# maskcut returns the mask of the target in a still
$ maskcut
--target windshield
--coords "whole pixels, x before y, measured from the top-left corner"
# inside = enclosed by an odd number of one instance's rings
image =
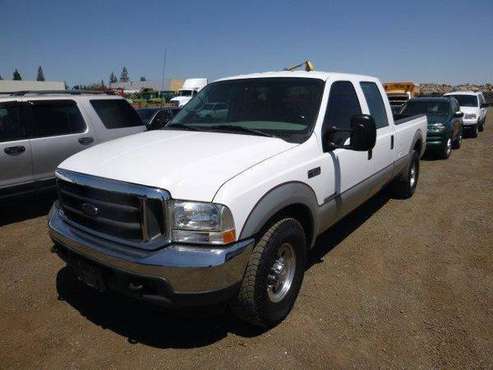
[[[150,120],[153,116],[156,113],[157,109],[138,109],[137,112],[140,117],[141,117],[142,121],[146,122]]]
[[[258,78],[222,81],[207,85],[196,97],[181,110],[167,127],[167,129],[180,128],[207,131],[216,131],[280,137],[285,140],[293,142],[301,142],[307,139],[313,127],[318,114],[324,85],[322,80],[307,78]]]
[[[180,90],[178,95],[181,96],[192,96],[192,90]]]
[[[410,101],[402,108],[401,114],[407,116],[411,116],[424,114],[429,115],[438,115],[447,116],[449,113],[449,103],[444,101]]]
[[[473,95],[462,95],[456,94],[458,95],[447,95],[455,98],[459,101],[459,105],[462,107],[478,107],[478,101],[477,96]]]

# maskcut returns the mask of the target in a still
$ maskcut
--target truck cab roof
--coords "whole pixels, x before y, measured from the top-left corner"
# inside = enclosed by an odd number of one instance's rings
[[[250,74],[238,75],[230,77],[220,79],[216,81],[223,81],[239,79],[269,78],[307,78],[320,79],[326,81],[331,79],[342,80],[354,80],[352,79],[374,81],[379,80],[375,77],[363,75],[342,73],[334,72],[312,71],[308,72],[304,71],[272,71],[270,72],[254,73]]]

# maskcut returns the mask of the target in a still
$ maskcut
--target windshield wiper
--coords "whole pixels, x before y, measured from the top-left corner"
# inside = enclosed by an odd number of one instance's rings
[[[172,125],[165,126],[164,129],[180,129],[194,131],[199,131],[197,128],[190,126],[182,124],[170,124]]]
[[[208,129],[222,131],[242,132],[260,136],[262,136],[276,138],[278,137],[274,135],[260,130],[248,128],[242,126],[226,125],[214,125],[210,126],[205,127]]]

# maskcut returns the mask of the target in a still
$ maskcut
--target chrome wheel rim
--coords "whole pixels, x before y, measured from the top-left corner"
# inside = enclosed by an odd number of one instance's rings
[[[280,302],[287,294],[290,291],[294,278],[296,266],[296,255],[293,246],[289,243],[283,243],[277,251],[274,261],[269,271],[267,279],[267,292],[270,300],[275,303]]]
[[[452,141],[450,137],[447,141],[447,146],[446,151],[447,155],[451,155],[450,154],[452,150]]]
[[[414,161],[410,170],[410,187],[413,188],[416,182],[416,162]]]

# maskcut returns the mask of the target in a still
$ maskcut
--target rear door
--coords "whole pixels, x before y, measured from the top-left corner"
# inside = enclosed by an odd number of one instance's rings
[[[368,163],[370,168],[370,174],[376,176],[373,187],[369,192],[373,193],[381,187],[385,183],[391,179],[392,173],[392,166],[395,159],[395,146],[394,127],[389,123],[390,106],[388,112],[382,96],[384,92],[375,81],[363,81],[359,84],[365,97],[368,113],[374,118],[377,130],[377,135],[375,147],[369,154],[369,159]]]
[[[31,142],[33,161],[33,179],[37,181],[51,180],[54,179],[54,172],[57,166],[64,160],[70,156],[90,146],[94,141],[90,128],[86,123],[75,101],[68,99],[62,99],[58,100],[43,100],[29,101],[31,129]]]
[[[28,131],[25,122],[22,118],[22,105],[17,102],[8,102],[6,103],[0,103],[0,189],[13,186],[22,185],[29,185],[32,180],[32,161],[31,146],[28,137]],[[3,192],[0,190],[0,198]]]

